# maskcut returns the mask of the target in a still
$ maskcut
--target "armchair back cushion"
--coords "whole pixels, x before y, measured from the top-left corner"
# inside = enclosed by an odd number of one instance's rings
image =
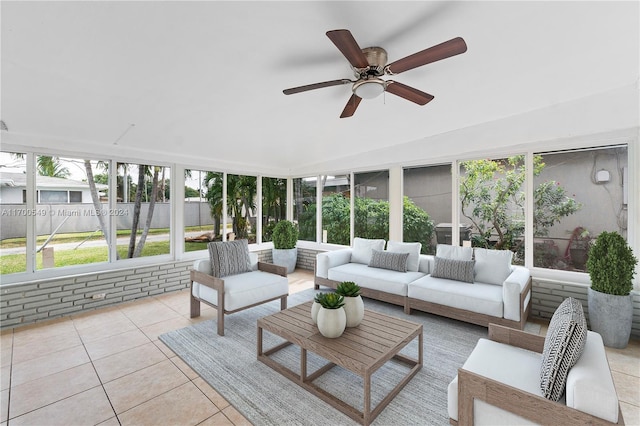
[[[576,363],[584,351],[587,335],[587,326],[582,306],[578,300],[570,297],[564,300],[554,313],[550,322],[547,334],[545,338],[540,375],[540,384],[543,395],[553,401],[559,401],[564,392],[569,371]]]
[[[212,242],[208,244],[208,248],[210,257],[212,270],[211,269],[212,276],[220,278],[246,272],[250,272],[252,268],[247,239],[222,242]]]

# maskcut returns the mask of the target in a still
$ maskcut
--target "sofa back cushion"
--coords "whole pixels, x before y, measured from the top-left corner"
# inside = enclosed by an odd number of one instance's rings
[[[459,260],[443,258],[436,256],[434,259],[434,268],[431,274],[432,277],[437,278],[442,278],[469,283],[473,283],[474,279],[474,260]]]
[[[459,260],[464,261],[468,261],[472,260],[473,253],[473,249],[470,247],[465,247],[455,246],[443,244],[438,244],[436,250],[436,256],[445,259]]]
[[[372,250],[384,250],[385,242],[387,242],[383,239],[368,239],[357,237],[354,238],[353,249],[351,255],[351,262],[355,263],[359,263],[368,265],[371,260],[372,254]]]
[[[248,246],[248,241],[245,239],[222,242],[212,242],[208,244],[208,248],[211,262],[212,275],[219,278],[223,277],[251,271],[252,269]]]
[[[581,356],[586,343],[587,333],[587,326],[581,302],[576,299],[569,297],[562,302],[552,316],[545,339],[540,372],[540,387],[544,396],[553,401],[559,401],[564,392],[568,373]]]
[[[419,270],[419,266],[421,246],[422,246],[420,242],[403,242],[389,241],[387,244],[387,251],[397,253],[409,253],[407,264],[407,271],[417,272]]]
[[[368,266],[402,272],[407,272],[407,266],[409,253],[396,253],[387,251],[377,250],[373,249],[372,252],[372,256]]]
[[[481,248],[474,248],[475,258],[475,265],[474,269],[476,281],[489,284],[502,285],[511,273],[512,269],[511,261],[512,263],[513,252],[509,250],[493,250]]]

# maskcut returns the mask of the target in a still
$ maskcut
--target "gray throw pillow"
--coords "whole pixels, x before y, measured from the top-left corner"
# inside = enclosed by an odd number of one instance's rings
[[[568,372],[575,364],[580,357],[585,347],[587,335],[587,325],[582,306],[578,300],[570,297],[564,300],[554,313],[550,322],[545,339],[540,374],[542,392],[545,397],[553,401],[559,401],[565,389]]]
[[[431,277],[442,278],[469,283],[474,283],[474,260],[458,260],[443,258],[436,256],[434,259],[434,268],[431,273]]]
[[[391,252],[373,249],[371,260],[368,265],[370,267],[382,268],[402,272],[407,272],[407,262],[410,253]]]
[[[251,263],[249,254],[248,243],[249,242],[245,239],[223,242],[212,242],[208,244],[208,248],[212,267],[212,275],[219,278],[223,277],[251,271]]]

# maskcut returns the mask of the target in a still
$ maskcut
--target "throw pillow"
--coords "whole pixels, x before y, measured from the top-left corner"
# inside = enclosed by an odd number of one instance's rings
[[[353,263],[370,264],[372,254],[372,250],[383,250],[385,245],[385,239],[368,239],[356,237],[354,240],[352,252],[351,257],[351,262]]]
[[[436,256],[441,258],[466,261],[472,260],[473,253],[473,249],[470,247],[464,247],[441,244],[438,244],[436,250]]]
[[[372,255],[371,260],[368,265],[370,267],[382,268],[402,272],[407,272],[407,261],[410,253],[396,253],[379,250],[372,250]]]
[[[540,374],[540,385],[543,396],[553,401],[558,401],[564,392],[568,373],[580,357],[585,347],[587,335],[587,326],[581,302],[571,297],[564,300],[554,313],[550,322],[544,344]]]
[[[410,253],[407,262],[407,271],[417,272],[419,270],[419,266],[421,246],[421,242],[403,242],[389,241],[387,244],[387,252]]]
[[[434,259],[434,269],[431,273],[431,276],[437,278],[442,278],[464,282],[469,283],[473,283],[474,279],[474,260],[459,260],[443,258],[436,256]]]
[[[249,253],[248,242],[246,239],[222,242],[211,242],[208,245],[212,268],[212,275],[219,278],[223,277],[251,271],[251,263]]]
[[[479,248],[475,248],[475,281],[489,284],[502,285],[507,278],[511,273],[511,265],[513,252],[509,250],[494,250]]]

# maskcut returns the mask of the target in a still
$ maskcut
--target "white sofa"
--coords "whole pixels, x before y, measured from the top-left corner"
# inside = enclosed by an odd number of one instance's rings
[[[419,243],[400,243],[389,241],[387,249],[397,253],[409,253],[406,272],[371,266],[371,255],[366,256],[366,246],[372,252],[384,246],[384,240],[368,240],[356,238],[352,248],[320,253],[316,256],[315,279],[315,288],[322,286],[334,288],[342,281],[354,281],[361,287],[363,296],[401,305],[408,314],[415,309],[485,326],[492,323],[523,329],[531,307],[531,278],[527,268],[511,264],[511,252],[475,249],[479,257],[474,266],[472,284],[434,276],[436,258],[448,257],[455,261],[470,258],[474,249],[442,245],[438,246],[436,256],[419,254]],[[491,258],[497,256],[506,256],[500,267],[494,260],[486,260],[487,255]]]
[[[481,339],[448,388],[448,413],[452,425],[522,425],[541,424],[575,425],[594,424],[624,424],[601,335],[587,330],[584,349],[574,366],[568,370],[564,392],[559,402],[545,397],[541,389],[541,369],[545,337],[491,324],[489,328],[489,339]]]

